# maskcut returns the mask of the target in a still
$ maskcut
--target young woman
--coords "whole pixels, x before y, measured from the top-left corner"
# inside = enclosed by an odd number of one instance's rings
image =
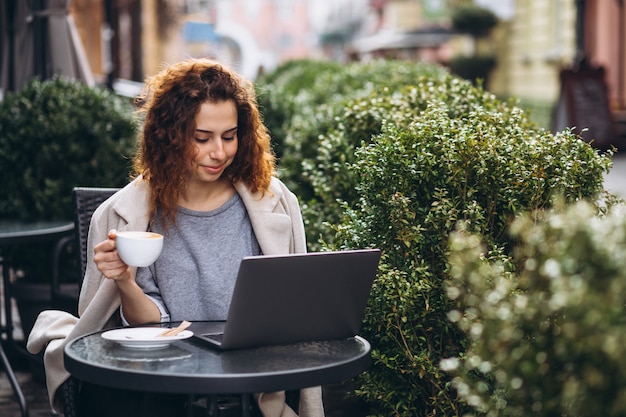
[[[240,260],[249,255],[305,252],[306,246],[303,223],[297,199],[275,176],[275,161],[270,146],[270,138],[258,111],[253,85],[229,69],[208,59],[190,59],[170,66],[146,82],[143,94],[138,99],[144,122],[134,165],[135,179],[104,203],[94,213],[90,227],[87,268],[79,302],[80,318],[71,331],[71,337],[122,323],[137,324],[165,321],[225,319]],[[150,230],[164,235],[163,252],[151,267],[131,268],[120,259],[115,246],[115,233],[123,230]],[[131,408],[136,399],[132,393],[85,385],[81,392],[81,408],[89,415],[114,415]],[[46,352],[49,391],[53,394],[67,375],[62,366],[62,354],[49,347]],[[323,416],[320,387],[301,391],[300,415]],[[279,393],[258,395],[259,408],[264,412],[264,401],[273,402],[267,409],[278,409],[281,415],[293,415],[287,406],[276,407],[276,401],[285,401]],[[153,396],[161,402],[156,411],[175,413],[179,403],[178,397]],[[119,405],[107,411],[107,404],[117,401]]]

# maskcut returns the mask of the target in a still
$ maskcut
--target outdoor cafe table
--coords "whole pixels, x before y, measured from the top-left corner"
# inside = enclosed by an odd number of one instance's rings
[[[2,220],[0,224],[0,251],[2,270],[2,283],[4,315],[4,322],[0,327],[0,336],[5,333],[8,343],[13,344],[13,325],[12,316],[11,293],[10,270],[12,266],[9,254],[9,248],[14,245],[20,245],[58,240],[72,233],[75,223],[49,221],[31,222],[8,221]],[[0,359],[19,402],[22,416],[28,416],[27,406],[25,399],[12,368],[0,343]]]
[[[65,367],[77,379],[104,386],[143,391],[194,394],[242,394],[288,390],[336,383],[359,374],[367,369],[370,363],[370,345],[364,338],[357,336],[345,339],[318,341],[226,351],[220,351],[192,338],[176,341],[164,348],[151,350],[135,349],[120,346],[116,342],[103,338],[100,331],[77,338],[67,344],[64,351]]]

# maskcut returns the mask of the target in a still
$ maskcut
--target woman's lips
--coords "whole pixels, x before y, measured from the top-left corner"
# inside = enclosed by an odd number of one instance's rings
[[[221,165],[216,167],[212,166],[203,166],[204,171],[210,174],[215,174],[220,173],[223,169],[223,165]]]

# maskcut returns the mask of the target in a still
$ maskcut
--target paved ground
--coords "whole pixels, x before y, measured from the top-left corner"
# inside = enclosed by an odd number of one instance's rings
[[[626,199],[626,152],[622,152],[621,154],[616,154],[613,158],[614,165],[612,169],[605,178],[605,189],[625,199]]]
[[[33,375],[38,374],[31,372],[29,364],[23,359],[13,354],[10,354],[11,361],[14,365],[17,377],[27,402],[29,417],[46,417],[57,416],[57,414],[53,414],[48,404],[47,391],[41,377],[37,378]],[[14,395],[9,381],[4,370],[0,370],[0,416],[5,417],[20,417],[21,415],[19,404]]]
[[[29,417],[45,417],[56,416],[51,411],[48,405],[47,392],[41,377],[34,377],[27,362],[26,362],[19,356],[11,355],[12,360],[15,365],[17,371],[17,375],[27,400],[29,407]],[[625,199],[626,199],[626,153],[614,156],[614,167],[605,179],[605,188]],[[0,417],[17,417],[21,416],[19,406],[14,396],[8,379],[4,370],[0,370]]]

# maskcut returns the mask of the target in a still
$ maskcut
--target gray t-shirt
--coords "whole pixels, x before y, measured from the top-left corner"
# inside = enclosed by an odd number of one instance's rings
[[[236,194],[222,206],[209,212],[193,211],[179,206],[176,223],[165,231],[160,217],[155,221],[152,230],[165,236],[162,253],[152,266],[145,268],[138,268],[136,279],[138,284],[148,296],[152,298],[161,311],[162,321],[201,320],[225,320],[227,315],[240,262],[243,257],[262,254],[255,236],[245,207],[239,195]]]

